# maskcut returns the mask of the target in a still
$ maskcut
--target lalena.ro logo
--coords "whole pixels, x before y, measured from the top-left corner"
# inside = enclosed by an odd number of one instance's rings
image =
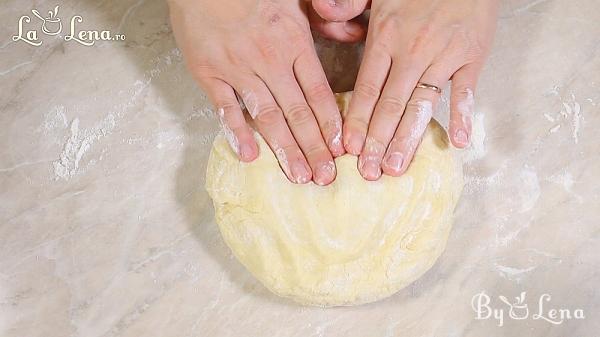
[[[547,294],[543,294],[538,298],[537,305],[530,308],[526,300],[526,292],[522,292],[519,296],[514,297],[514,301],[510,301],[507,297],[500,295],[498,297],[500,303],[492,303],[491,297],[483,291],[474,295],[471,302],[471,305],[476,314],[476,319],[480,320],[495,319],[499,327],[503,326],[506,316],[512,320],[525,320],[529,319],[536,320],[542,320],[551,324],[559,325],[568,320],[583,320],[585,317],[583,309],[556,308],[551,305],[551,295]]]
[[[53,36],[60,35],[63,30],[63,23],[59,15],[59,6],[55,6],[54,10],[49,10],[46,18],[38,10],[34,9],[31,11],[34,16],[25,15],[21,16],[18,22],[18,33],[11,38],[15,42],[21,41],[33,46],[39,46],[44,43],[40,38],[40,29],[42,34],[49,36]],[[121,34],[113,34],[108,30],[82,30],[77,26],[83,22],[83,17],[79,15],[75,15],[69,20],[68,34],[63,37],[65,41],[74,41],[86,46],[93,46],[96,41],[125,41],[125,36]]]

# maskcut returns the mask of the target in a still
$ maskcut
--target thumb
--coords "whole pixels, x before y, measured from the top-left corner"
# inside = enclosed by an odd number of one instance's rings
[[[315,11],[324,19],[328,21],[340,22],[343,21],[348,21],[363,13],[370,5],[371,0],[312,0],[312,5]]]

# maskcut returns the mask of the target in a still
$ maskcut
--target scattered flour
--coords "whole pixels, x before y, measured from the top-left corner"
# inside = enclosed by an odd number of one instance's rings
[[[129,109],[139,103],[139,99],[143,97],[150,84],[155,77],[165,72],[175,62],[179,64],[182,57],[180,51],[175,47],[164,55],[156,57],[152,61],[155,65],[154,67],[145,72],[143,80],[136,80],[130,89],[118,91],[118,95],[128,98],[122,103],[115,105],[112,110],[101,120],[89,129],[80,129],[80,122],[79,118],[74,118],[70,124],[70,135],[63,147],[58,159],[53,162],[55,180],[68,180],[80,172],[81,163],[84,156],[90,149],[93,144],[100,139],[112,133],[118,120],[122,118]],[[58,127],[67,120],[64,107],[58,106],[48,114],[41,128],[48,130],[54,127]],[[92,159],[87,164],[95,163],[98,160]]]
[[[548,113],[544,113],[544,117],[550,122],[554,122],[557,120],[549,114]]]
[[[574,197],[579,203],[583,203],[583,198],[578,194],[573,191],[573,187],[576,181],[574,179],[571,173],[566,170],[564,170],[545,179],[550,182],[551,182],[560,186],[569,194]]]
[[[554,133],[558,131],[564,123],[568,121],[571,127],[572,138],[575,144],[579,144],[579,138],[583,127],[584,121],[581,105],[576,99],[572,92],[567,99],[563,99],[560,95],[558,87],[556,87],[549,93],[560,98],[561,108],[559,112],[554,114],[544,113],[544,117],[551,123],[557,123],[549,129],[549,133]]]
[[[532,209],[536,204],[541,194],[540,189],[539,181],[537,173],[534,168],[530,167],[526,165],[519,174],[517,185],[518,187],[518,192],[520,209],[520,213],[526,212]]]
[[[473,194],[473,193],[485,191],[485,189],[490,187],[499,185],[504,175],[504,170],[505,166],[501,167],[501,168],[491,175],[483,177],[481,176],[465,176],[466,182],[464,190],[465,194]]]
[[[537,268],[537,266],[533,266],[526,268],[518,268],[510,267],[502,265],[495,263],[494,265],[496,269],[502,277],[508,280],[515,281],[520,281],[523,276],[527,273]]]
[[[156,148],[161,149],[173,142],[177,141],[182,144],[184,136],[177,130],[170,129],[172,130],[162,130],[158,132],[153,135],[154,141]]]
[[[80,122],[78,118],[73,119],[70,126],[70,135],[58,160],[54,161],[53,164],[56,180],[61,179],[68,180],[78,172],[81,160],[86,152],[89,150],[93,143],[111,133],[116,124],[115,119],[115,115],[110,114],[97,125],[89,129],[84,129],[80,130],[79,124]]]
[[[61,105],[57,105],[59,106],[54,106],[51,110],[44,115],[44,120],[41,127],[44,134],[46,135],[53,130],[58,129],[64,129],[68,127],[68,121],[65,112],[65,107]]]
[[[215,118],[215,111],[208,107],[194,107],[191,114],[186,119],[191,120],[199,118],[206,119],[210,119]]]
[[[565,189],[565,191],[571,192],[574,184],[574,181],[572,175],[566,170],[562,172],[551,176],[550,176],[547,180],[561,186]]]

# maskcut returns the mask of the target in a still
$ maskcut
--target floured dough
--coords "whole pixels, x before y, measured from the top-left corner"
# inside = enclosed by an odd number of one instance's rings
[[[437,122],[431,121],[422,142],[408,171],[399,178],[384,176],[376,182],[363,180],[357,169],[357,158],[348,154],[336,159],[337,178],[330,186],[322,187],[311,183],[304,185],[291,184],[282,172],[275,157],[261,137],[257,137],[260,144],[260,157],[250,164],[239,162],[223,136],[216,137],[207,167],[207,189],[214,202],[216,218],[225,241],[242,264],[271,291],[301,303],[322,306],[349,305],[370,302],[389,296],[417,279],[429,269],[444,250],[452,221],[453,212],[462,188],[462,173],[453,156],[444,131]],[[348,96],[339,96],[338,103],[342,106],[347,105]]]

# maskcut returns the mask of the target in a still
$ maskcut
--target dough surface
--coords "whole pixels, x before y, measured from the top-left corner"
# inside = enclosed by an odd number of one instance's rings
[[[207,189],[214,202],[216,220],[225,241],[239,261],[272,292],[304,304],[323,306],[350,305],[370,302],[390,296],[423,275],[434,263],[443,251],[451,228],[454,209],[462,189],[462,172],[452,153],[444,130],[437,122],[432,120],[407,172],[399,178],[384,176],[376,182],[363,180],[357,169],[357,157],[346,155],[336,159],[337,178],[330,186],[322,187],[314,184],[298,185],[289,182],[281,170],[274,155],[265,142],[259,136],[260,157],[250,164],[239,162],[222,134],[215,139],[207,167]],[[342,108],[349,97],[339,96],[338,102]]]

